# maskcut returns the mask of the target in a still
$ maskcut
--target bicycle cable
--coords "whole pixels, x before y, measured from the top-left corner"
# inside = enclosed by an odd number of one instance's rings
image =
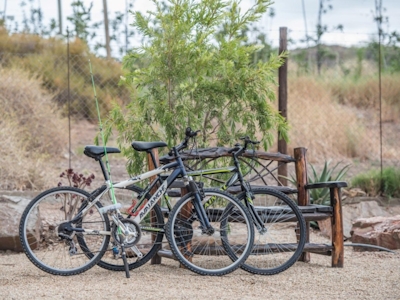
[[[111,177],[111,172],[107,153],[106,146],[101,119],[99,106],[95,87],[93,74],[92,69],[92,65],[90,59],[89,60],[90,73],[94,95],[96,106],[98,116],[99,124],[99,128],[103,145],[105,156],[106,164],[109,177],[109,182],[110,186],[111,196],[113,204],[116,204],[117,202],[115,197],[114,190]]]

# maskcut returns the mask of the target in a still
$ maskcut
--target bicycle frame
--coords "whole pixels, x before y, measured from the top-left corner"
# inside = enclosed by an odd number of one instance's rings
[[[264,223],[256,212],[253,203],[253,196],[250,188],[248,184],[244,179],[241,170],[239,161],[237,157],[240,156],[243,151],[243,148],[232,155],[233,160],[235,166],[231,166],[219,168],[200,170],[191,171],[187,172],[188,176],[192,176],[194,177],[206,175],[220,174],[233,172],[234,174],[219,188],[224,191],[225,191],[236,182],[239,180],[243,192],[245,192],[245,204],[249,211],[258,230],[260,231],[264,231],[265,227]],[[212,204],[212,200],[211,198],[205,206],[205,208]]]
[[[127,180],[113,184],[113,188],[124,188],[135,183],[143,181],[151,177],[156,176],[160,179],[159,175],[167,173],[169,169],[174,169],[166,178],[151,197],[146,205],[140,208],[133,220],[138,224],[142,221],[153,207],[163,195],[166,195],[167,189],[179,176],[187,180],[190,179],[188,175],[181,159],[177,155],[177,160],[168,164],[155,169],[133,177]],[[111,185],[107,179],[106,185],[96,190],[91,195],[96,197],[89,202],[87,206],[75,216],[71,223],[77,223],[83,215],[84,215],[99,201],[104,194],[110,191]],[[204,209],[201,205],[194,203],[195,209],[197,210],[200,221],[205,228],[211,227],[205,214]],[[74,228],[73,231],[78,231],[84,234],[111,234],[108,232],[102,232],[85,229]],[[112,215],[114,222],[120,226],[123,231],[126,230],[125,226],[117,217]],[[158,180],[154,180],[147,188],[146,191],[152,189],[157,184]],[[119,211],[115,204],[102,208],[106,211],[109,207],[113,210]],[[144,200],[144,194],[141,200],[137,203],[136,207],[139,207]],[[197,200],[201,201],[197,192]],[[187,181],[188,187],[190,187],[190,182]],[[156,231],[155,228],[151,231]],[[161,231],[162,229],[156,230]]]

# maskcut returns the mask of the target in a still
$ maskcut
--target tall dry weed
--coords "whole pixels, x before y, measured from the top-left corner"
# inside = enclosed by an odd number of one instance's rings
[[[46,186],[51,178],[56,178],[59,171],[55,167],[67,149],[68,136],[66,120],[61,119],[52,101],[52,97],[41,88],[41,81],[18,70],[12,69],[1,69],[0,74],[0,99],[1,115],[0,124],[1,128],[0,137],[2,144],[0,148],[0,189],[41,189]]]

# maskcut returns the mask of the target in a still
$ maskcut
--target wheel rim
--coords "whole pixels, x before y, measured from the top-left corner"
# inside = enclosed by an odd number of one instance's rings
[[[60,239],[58,235],[58,228],[59,224],[71,219],[75,215],[86,195],[80,193],[72,190],[60,190],[49,193],[43,197],[31,207],[27,213],[23,227],[23,244],[27,255],[37,266],[46,271],[52,273],[77,273],[91,267],[95,262],[105,247],[105,243],[108,241],[107,237],[98,235],[90,235],[80,236],[81,234],[74,234],[71,241]],[[95,206],[90,209],[88,214],[84,216],[81,225],[84,229],[103,230],[107,230],[108,225],[103,215],[99,213]],[[78,240],[78,237],[85,242],[86,250]],[[88,256],[87,250],[91,251]]]

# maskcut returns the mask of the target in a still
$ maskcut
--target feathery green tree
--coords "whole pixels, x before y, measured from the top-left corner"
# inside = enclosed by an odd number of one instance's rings
[[[234,0],[170,0],[163,2],[153,0],[156,10],[145,15],[136,11],[134,25],[139,33],[144,36],[142,46],[136,49],[123,58],[123,65],[129,74],[121,82],[132,88],[132,102],[126,107],[115,106],[110,113],[105,128],[107,136],[114,127],[119,132],[118,141],[121,148],[130,161],[128,170],[132,173],[142,170],[143,162],[130,147],[130,142],[134,140],[166,140],[170,146],[174,145],[184,137],[184,129],[188,126],[202,131],[200,146],[219,145],[233,145],[239,137],[246,135],[261,137],[264,149],[273,143],[274,135],[278,130],[283,138],[287,139],[288,125],[271,102],[275,99],[277,68],[283,64],[285,55],[271,55],[269,60],[254,62],[254,53],[259,50],[259,45],[246,43],[246,38],[242,33],[251,24],[259,19],[267,10],[271,0],[257,0],[251,8],[242,12],[240,1]],[[125,142],[128,146],[123,148]]]

